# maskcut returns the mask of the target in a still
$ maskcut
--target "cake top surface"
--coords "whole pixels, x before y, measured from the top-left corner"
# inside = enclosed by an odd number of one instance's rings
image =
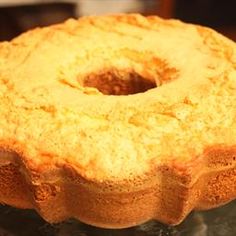
[[[92,180],[125,179],[141,175],[164,163],[172,162],[187,163],[202,155],[206,148],[216,145],[236,145],[236,48],[235,43],[208,28],[183,23],[177,20],[164,20],[156,16],[144,17],[137,14],[121,15],[83,17],[78,20],[71,19],[62,24],[32,30],[23,34],[9,42],[0,42],[0,149],[18,153],[32,168],[50,169],[54,166],[69,164],[75,168],[81,176]]]

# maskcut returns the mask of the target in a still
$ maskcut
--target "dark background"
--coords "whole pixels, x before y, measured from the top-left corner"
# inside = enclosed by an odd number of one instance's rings
[[[143,6],[138,11],[143,14],[147,15],[152,14],[156,14],[166,18],[177,18],[185,21],[208,26],[213,28],[221,32],[232,39],[236,40],[236,0],[228,0],[224,1],[220,0],[131,0],[125,0],[128,2],[137,1],[132,4],[140,4]],[[27,30],[39,26],[44,26],[61,22],[70,17],[74,17],[76,18],[82,15],[80,11],[82,8],[83,0],[65,1],[47,1],[43,0],[43,4],[21,4],[21,0],[17,1],[17,5],[12,4],[10,0],[8,0],[9,4],[1,4],[1,0],[0,1],[0,41],[9,40]],[[91,2],[91,7],[94,1],[96,2],[106,9],[102,12],[109,13],[111,9],[113,0],[105,4],[103,0],[85,0]],[[97,14],[96,8],[92,8],[87,10],[90,14]],[[131,10],[123,8],[123,12],[128,12]],[[136,9],[134,5],[132,9]]]

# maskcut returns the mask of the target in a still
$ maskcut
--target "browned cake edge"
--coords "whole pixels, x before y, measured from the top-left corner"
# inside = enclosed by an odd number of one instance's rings
[[[178,224],[194,209],[199,209],[201,210],[213,208],[226,203],[236,198],[236,147],[226,147],[216,146],[213,148],[208,148],[202,156],[194,159],[191,163],[171,163],[153,168],[152,172],[146,175],[131,181],[126,180],[122,183],[102,182],[100,183],[87,180],[81,177],[71,165],[65,165],[60,167],[45,174],[41,171],[33,170],[18,161],[11,161],[8,163],[1,163],[0,172],[0,202],[6,204],[20,208],[33,208],[47,221],[52,223],[59,222],[72,217],[89,224],[96,226],[108,228],[120,228],[133,226],[142,223],[151,219],[155,219],[164,223],[173,225]]]

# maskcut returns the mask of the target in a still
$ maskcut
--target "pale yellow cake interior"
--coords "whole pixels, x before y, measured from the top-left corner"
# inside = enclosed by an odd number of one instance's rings
[[[85,17],[79,20],[68,20],[63,24],[32,30],[9,42],[1,42],[0,48],[0,144],[7,150],[23,153],[33,166],[42,167],[69,163],[75,167],[81,175],[89,179],[104,180],[119,180],[146,173],[156,165],[170,161],[187,162],[202,154],[206,147],[217,144],[229,146],[236,143],[236,47],[234,43],[213,31],[202,27],[182,23],[176,20],[165,21],[157,17],[143,17],[135,14],[131,17],[125,15],[97,17]]]

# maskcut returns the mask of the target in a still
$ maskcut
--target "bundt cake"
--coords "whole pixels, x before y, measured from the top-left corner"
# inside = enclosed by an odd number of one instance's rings
[[[0,42],[0,203],[22,208],[34,208],[47,222],[59,222],[72,217],[92,225],[109,228],[119,228],[132,226],[153,219],[169,224],[179,224],[193,209],[209,209],[223,204],[236,198],[236,44],[218,33],[208,28],[184,23],[177,20],[165,20],[155,16],[146,17],[136,14],[121,14],[117,15],[83,17],[79,20],[69,19],[64,23],[32,30],[21,35],[9,42]]]

